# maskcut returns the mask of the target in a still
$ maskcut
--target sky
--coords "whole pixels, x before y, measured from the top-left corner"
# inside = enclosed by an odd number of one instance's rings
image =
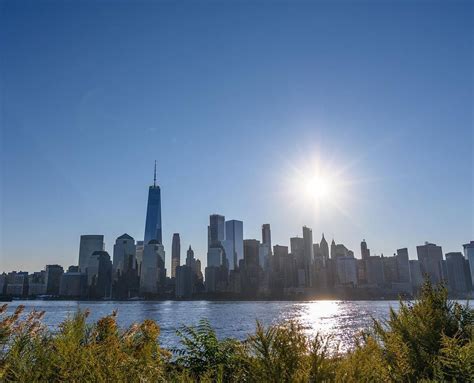
[[[143,240],[148,187],[153,181],[153,164],[156,159],[162,195],[163,236],[169,271],[172,233],[180,232],[183,261],[189,244],[206,266],[208,216],[215,212],[244,222],[244,237],[261,239],[261,224],[271,223],[273,244],[289,245],[289,237],[301,235],[303,224],[312,228],[315,241],[324,236],[346,245],[360,258],[360,241],[365,238],[373,254],[393,255],[397,248],[408,247],[411,258],[416,258],[416,246],[428,241],[440,244],[445,252],[462,250],[462,244],[474,239],[473,29],[474,3],[467,1],[104,1],[0,1],[0,118],[1,140],[0,271],[16,270],[35,271],[57,262],[65,267],[78,263],[80,234],[105,234],[106,249],[112,255],[114,240],[124,232]],[[317,168],[331,181],[329,191],[315,201],[302,189]]]

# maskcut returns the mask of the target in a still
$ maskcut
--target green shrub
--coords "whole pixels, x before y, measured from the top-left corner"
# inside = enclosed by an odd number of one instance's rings
[[[329,348],[330,339],[319,336],[307,336],[301,324],[293,321],[266,327],[257,322],[255,332],[243,342],[231,339],[220,340],[208,322],[202,319],[196,327],[183,326],[177,331],[181,346],[170,351],[162,349],[158,342],[160,331],[155,321],[146,320],[123,331],[117,325],[115,312],[92,324],[87,323],[88,312],[80,312],[64,321],[53,333],[42,324],[43,312],[34,311],[25,316],[21,305],[10,315],[6,315],[6,305],[0,306],[0,381],[17,382],[207,382],[396,382],[436,381],[467,382],[474,381],[474,313],[470,308],[448,300],[444,286],[434,287],[426,282],[419,298],[413,302],[401,302],[398,311],[392,309],[386,321],[374,321],[373,326],[355,338],[353,349],[343,354]]]

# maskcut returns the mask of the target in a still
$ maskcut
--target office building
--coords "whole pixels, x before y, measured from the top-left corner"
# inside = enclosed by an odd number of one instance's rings
[[[402,248],[397,250],[396,258],[397,270],[398,283],[406,283],[411,284],[410,270],[409,257],[407,248]]]
[[[60,287],[61,277],[64,272],[63,267],[59,265],[46,265],[45,270],[45,276],[46,294],[51,295],[55,295],[55,296],[59,295],[59,291]]]
[[[221,246],[221,242],[225,239],[225,217],[221,215],[216,214],[212,214],[210,217],[210,223],[208,227],[208,248],[217,247]]]
[[[147,244],[152,240],[158,241],[158,244],[162,244],[162,231],[161,208],[161,192],[160,188],[156,183],[156,162],[155,160],[154,177],[154,183],[149,188],[147,207],[145,228],[144,243]]]
[[[270,255],[271,253],[272,246],[271,241],[271,231],[270,224],[267,223],[262,225],[262,244],[267,245],[270,249]]]
[[[357,285],[357,263],[355,257],[343,256],[339,256],[335,258],[336,266],[337,284],[348,287],[353,287]]]
[[[174,233],[173,236],[172,241],[172,245],[171,266],[171,277],[174,278],[176,277],[176,268],[181,265],[180,264],[180,251],[181,247],[180,244],[180,238],[179,233]]]
[[[443,255],[441,246],[425,242],[425,245],[417,246],[417,255],[420,262],[421,269],[422,275],[428,277],[433,284],[439,284],[443,279],[443,272],[442,267]]]
[[[192,268],[188,266],[182,265],[184,266],[177,266],[176,271],[176,285],[175,294],[176,298],[184,299],[188,299],[192,297],[194,290],[194,274]]]
[[[134,238],[127,234],[123,234],[117,238],[114,246],[113,253],[113,276],[114,280],[117,280],[119,276],[127,272],[129,268],[136,269],[136,247]]]
[[[370,249],[368,249],[367,244],[365,240],[365,238],[361,243],[361,258],[364,260],[368,259],[370,256]]]
[[[366,268],[366,274],[367,284],[378,287],[383,287],[385,279],[384,274],[384,264],[382,256],[371,256],[365,260]]]
[[[470,241],[470,243],[466,244],[463,245],[464,255],[465,258],[468,262],[469,268],[470,278],[472,282],[471,290],[474,290],[474,241]]]
[[[310,287],[312,285],[310,269],[314,259],[313,244],[313,239],[312,230],[304,225],[303,229],[303,233],[304,263],[305,275],[306,283],[306,287]]]
[[[424,279],[421,268],[421,264],[419,260],[409,260],[410,268],[410,277],[412,286],[415,291],[416,291],[423,285]]]
[[[33,273],[28,275],[28,296],[33,297],[46,294],[45,273],[44,269],[43,271]]]
[[[460,294],[467,293],[471,288],[466,277],[467,277],[467,265],[464,257],[461,252],[450,252],[445,255],[446,259],[446,263],[448,284],[448,288],[450,292],[456,294]]]
[[[61,276],[59,295],[63,297],[74,298],[81,298],[87,296],[87,275],[78,271],[73,271],[69,270]]]
[[[140,294],[147,295],[153,295],[161,293],[166,280],[165,259],[165,253],[163,245],[156,240],[151,240],[148,244],[144,246],[143,257],[141,269],[140,284]]]
[[[319,246],[322,257],[326,259],[329,259],[329,249],[328,244],[324,236],[324,232],[322,235],[322,238],[319,245]]]
[[[79,254],[79,262],[78,264],[80,271],[85,272],[86,268],[87,268],[90,256],[96,251],[104,251],[105,246],[104,243],[104,235],[81,235],[80,239]]]
[[[243,259],[244,255],[243,246],[243,222],[236,220],[230,220],[225,222],[225,244],[223,245],[225,249],[227,260],[229,264],[229,270],[233,270],[238,268],[239,262]]]
[[[96,299],[111,298],[112,280],[112,263],[108,252],[104,251],[95,251],[89,259],[87,270],[88,287],[89,291],[89,297]]]

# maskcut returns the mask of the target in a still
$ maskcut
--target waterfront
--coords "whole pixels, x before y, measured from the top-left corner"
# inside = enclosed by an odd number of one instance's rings
[[[309,302],[271,301],[248,302],[222,301],[165,301],[161,302],[141,301],[61,301],[22,300],[9,302],[8,312],[12,312],[20,304],[25,306],[25,314],[34,309],[45,312],[44,323],[53,329],[63,320],[78,310],[90,309],[89,321],[94,321],[117,310],[118,314],[117,321],[122,328],[147,319],[154,319],[161,327],[160,342],[165,347],[178,346],[175,331],[180,325],[195,325],[200,319],[207,318],[220,337],[232,337],[242,340],[255,329],[256,319],[266,325],[278,323],[287,320],[298,320],[303,324],[309,334],[319,333],[325,336],[331,336],[333,347],[338,343],[341,351],[347,350],[353,344],[354,336],[360,331],[369,327],[372,322],[372,318],[383,319],[388,316],[390,306],[398,308],[398,301],[313,301]]]

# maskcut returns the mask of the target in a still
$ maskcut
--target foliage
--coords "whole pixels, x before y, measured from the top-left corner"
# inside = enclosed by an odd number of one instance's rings
[[[245,379],[246,373],[244,353],[244,349],[242,344],[236,340],[230,339],[219,340],[214,330],[207,320],[200,320],[198,325],[194,327],[186,326],[182,326],[177,332],[182,347],[173,350],[177,357],[175,363],[182,370],[187,370],[189,376],[197,380],[227,381],[234,379],[241,381]]]
[[[379,382],[451,381],[460,382],[474,381],[474,313],[470,308],[448,300],[444,286],[434,287],[426,283],[418,300],[411,302],[401,302],[398,311],[392,309],[386,321],[374,321],[373,326],[355,338],[353,350],[343,354],[329,347],[329,339],[319,335],[309,336],[301,324],[292,321],[266,327],[257,321],[255,332],[243,342],[231,339],[219,339],[209,322],[202,320],[196,327],[184,326],[177,331],[181,346],[169,351],[162,349],[158,341],[160,330],[155,321],[147,320],[123,330],[118,327],[115,312],[94,323],[88,324],[88,312],[79,312],[66,320],[53,333],[44,326],[42,320],[44,313],[35,311],[25,315],[23,306],[18,307],[12,315],[6,315],[7,305],[0,306],[0,381],[29,382],[234,382]]]

